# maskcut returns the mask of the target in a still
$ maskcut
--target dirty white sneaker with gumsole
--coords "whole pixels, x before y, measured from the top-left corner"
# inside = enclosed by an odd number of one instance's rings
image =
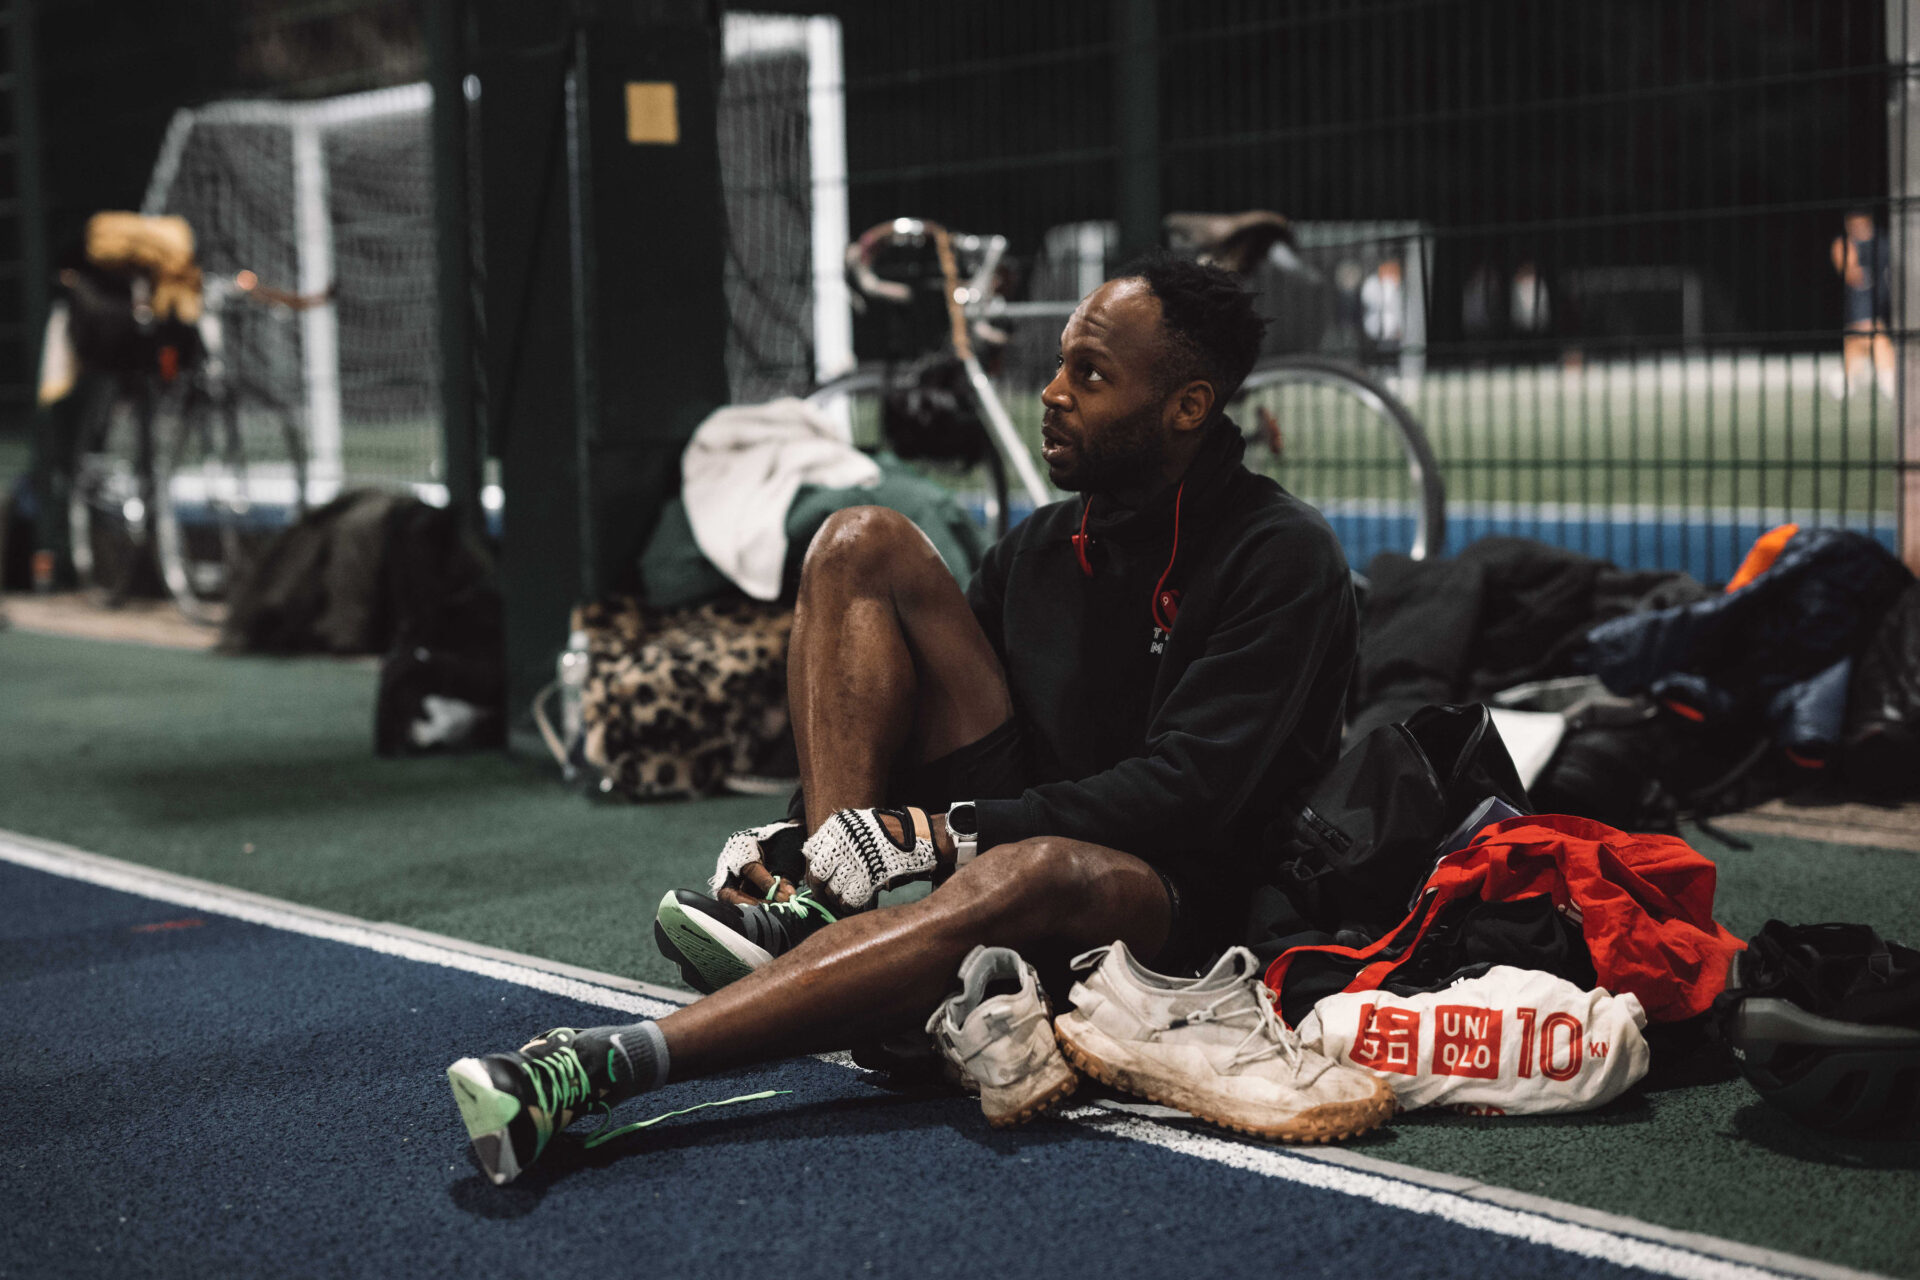
[[[1075,1090],[1077,1078],[1062,1056],[1052,1030],[1051,1011],[1032,967],[1009,948],[976,946],[960,964],[961,991],[945,1000],[930,1017],[926,1028],[963,1087],[977,1087],[986,1119],[995,1128],[1026,1122]]]
[[[1331,1141],[1362,1134],[1384,1123],[1395,1110],[1392,1089],[1369,1074],[1303,1048],[1296,1033],[1284,1027],[1259,976],[1260,964],[1246,948],[1233,948],[1204,976],[1190,980],[1157,974],[1138,964],[1121,941],[1078,957],[1073,967],[1093,970],[1072,988],[1073,1009],[1056,1019],[1055,1032],[1070,1063],[1108,1086],[1187,1112],[1209,1122],[1262,1137],[1295,1142]]]

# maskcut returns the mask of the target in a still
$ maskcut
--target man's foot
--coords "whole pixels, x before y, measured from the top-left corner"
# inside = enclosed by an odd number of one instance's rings
[[[977,946],[963,961],[959,971],[963,989],[943,1002],[928,1021],[927,1030],[964,1087],[977,1089],[989,1125],[1003,1127],[1026,1122],[1074,1091],[1078,1079],[1061,1055],[1051,1024],[1051,1013],[1033,968],[1009,948]]]
[[[575,1048],[575,1030],[558,1027],[513,1052],[458,1060],[446,1073],[475,1154],[491,1181],[500,1186],[514,1179],[543,1151],[552,1137],[609,1090],[608,1072],[591,1070]]]
[[[654,933],[661,954],[680,966],[684,982],[703,993],[711,993],[773,960],[837,918],[805,886],[784,901],[739,906],[686,890],[671,890],[660,900]]]
[[[1073,1010],[1056,1019],[1055,1031],[1068,1060],[1081,1071],[1112,1087],[1185,1111],[1212,1123],[1264,1137],[1290,1141],[1327,1141],[1355,1136],[1385,1123],[1396,1104],[1387,1084],[1308,1049],[1280,1020],[1260,979],[1258,962],[1244,947],[1231,949],[1207,975],[1181,980],[1146,970],[1120,941],[1076,959],[1076,969],[1098,959],[1098,967],[1072,989]]]

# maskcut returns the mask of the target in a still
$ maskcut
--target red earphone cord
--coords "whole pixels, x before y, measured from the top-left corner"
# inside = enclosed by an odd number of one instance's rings
[[[1170,633],[1177,618],[1180,592],[1163,589],[1177,559],[1180,528],[1180,505],[1184,490],[1184,481],[1176,493],[1173,544],[1169,560],[1155,588],[1151,612],[1155,623],[1162,631]]]
[[[1184,481],[1176,492],[1173,545],[1168,563],[1156,585],[1151,603],[1151,614],[1155,625],[1165,632],[1170,632],[1177,618],[1180,592],[1165,590],[1165,584],[1177,559],[1180,524],[1180,507],[1184,492]],[[1091,577],[1094,572],[1086,550],[1091,543],[1086,531],[1091,509],[1091,496],[1083,506],[1083,516],[1079,532],[1070,538],[1084,576]]]

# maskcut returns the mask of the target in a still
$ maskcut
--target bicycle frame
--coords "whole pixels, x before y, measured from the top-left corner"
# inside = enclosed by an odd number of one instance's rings
[[[1007,243],[1003,236],[956,236],[939,223],[921,219],[900,218],[872,227],[848,246],[848,271],[860,293],[885,301],[904,304],[912,295],[908,285],[881,279],[871,268],[872,253],[886,244],[919,245],[933,241],[943,278],[943,299],[949,318],[949,345],[965,371],[969,389],[1004,459],[1010,463],[1030,501],[1036,508],[1054,501],[1054,494],[1042,476],[973,349],[972,326],[983,321],[994,295],[993,279]],[[964,284],[960,279],[954,250],[957,241],[963,250],[981,253],[981,263]]]

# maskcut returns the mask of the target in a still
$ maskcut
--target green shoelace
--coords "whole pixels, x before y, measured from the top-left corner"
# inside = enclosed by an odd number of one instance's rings
[[[538,1105],[547,1115],[557,1121],[562,1112],[575,1108],[591,1099],[593,1088],[587,1069],[571,1046],[563,1046],[546,1055],[524,1057],[525,1074],[533,1087]]]
[[[777,902],[771,900],[771,894],[778,891],[779,883],[776,879],[775,885],[769,891],[769,900],[764,904],[767,910],[797,917],[802,921],[815,916],[824,923],[831,924],[837,922],[837,917],[815,897],[810,889],[800,886],[788,900]]]
[[[760,1100],[792,1092],[791,1090],[767,1090],[720,1100],[705,1102],[611,1129],[603,1128],[587,1138],[583,1145],[589,1150],[615,1138],[649,1127],[666,1120],[701,1110]],[[603,1103],[598,1105],[605,1114],[604,1124],[611,1124],[611,1110]]]

